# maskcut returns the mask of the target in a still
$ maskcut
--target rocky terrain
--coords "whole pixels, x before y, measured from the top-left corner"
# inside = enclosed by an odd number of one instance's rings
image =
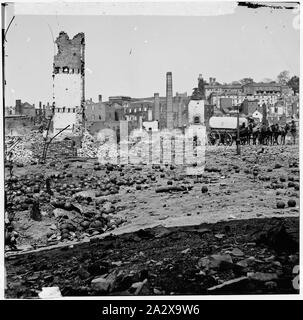
[[[185,167],[170,165],[100,165],[97,160],[74,157],[54,157],[44,165],[35,163],[14,167],[12,175],[6,167],[7,210],[8,219],[17,233],[17,253],[7,246],[7,297],[35,297],[43,286],[59,286],[63,295],[126,294],[196,294],[228,292],[251,293],[294,293],[291,281],[293,267],[298,263],[299,172],[298,145],[282,146],[243,146],[241,156],[236,156],[234,147],[208,147],[206,151],[206,162],[204,174],[194,177],[185,176]],[[287,239],[288,247],[282,249],[273,244],[272,233],[279,238]],[[266,241],[259,235],[263,229]],[[42,251],[51,246],[52,250]],[[96,263],[97,272],[92,266]],[[207,223],[206,227],[200,225]]]
[[[136,232],[115,236],[109,236],[103,239],[96,238],[84,243],[50,250],[10,256],[6,258],[7,281],[6,297],[11,298],[36,298],[43,287],[58,286],[63,296],[130,295],[233,294],[294,294],[299,292],[296,288],[296,276],[293,272],[299,260],[298,251],[299,232],[298,227],[298,218],[267,218],[263,219],[240,220],[195,226],[166,228],[161,226],[140,230]]]

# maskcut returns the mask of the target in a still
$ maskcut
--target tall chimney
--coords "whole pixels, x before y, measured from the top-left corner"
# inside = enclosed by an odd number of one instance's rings
[[[183,127],[183,105],[182,101],[183,102],[181,97],[179,97],[178,102],[178,126],[179,128]]]
[[[101,102],[102,102],[102,95],[100,93],[98,96],[98,101]]]
[[[15,114],[19,114],[18,115],[22,114],[21,105],[21,100],[19,99],[20,100],[16,100]]]
[[[214,78],[210,77],[209,79],[209,83],[211,86],[212,83],[212,79]]]
[[[167,129],[173,129],[174,120],[173,117],[173,109],[172,84],[172,72],[167,72],[166,77],[166,123]]]
[[[154,93],[154,120],[159,121],[160,121],[160,104],[159,93]]]

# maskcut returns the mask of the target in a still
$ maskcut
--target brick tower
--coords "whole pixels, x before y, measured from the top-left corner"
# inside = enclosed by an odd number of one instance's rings
[[[54,88],[54,100],[55,104],[54,125],[54,133],[57,133],[68,125],[70,126],[65,131],[65,133],[80,134],[82,133],[85,123],[85,108],[84,110],[85,92],[84,88],[85,80],[85,40],[84,33],[79,33],[71,39],[69,37],[65,32],[60,32],[60,33],[56,40],[58,51],[54,58],[53,70]]]

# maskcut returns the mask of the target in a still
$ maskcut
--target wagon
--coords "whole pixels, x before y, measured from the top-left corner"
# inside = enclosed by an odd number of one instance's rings
[[[234,140],[236,140],[237,134],[237,117],[211,117],[209,121],[209,129],[207,137],[208,137],[208,144],[213,145],[220,145],[220,144],[228,146],[232,145]],[[244,122],[246,127],[248,122],[246,118],[240,117],[239,119],[239,123],[240,127]]]

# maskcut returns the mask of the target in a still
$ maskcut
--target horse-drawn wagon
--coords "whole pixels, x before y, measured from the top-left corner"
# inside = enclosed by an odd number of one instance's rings
[[[232,145],[236,139],[237,135],[237,117],[214,117],[209,118],[209,131],[207,136],[208,138],[208,144],[213,145],[218,145],[222,144],[228,146]],[[244,123],[246,128],[249,121],[245,118],[241,117],[239,119],[239,126],[242,127]]]

